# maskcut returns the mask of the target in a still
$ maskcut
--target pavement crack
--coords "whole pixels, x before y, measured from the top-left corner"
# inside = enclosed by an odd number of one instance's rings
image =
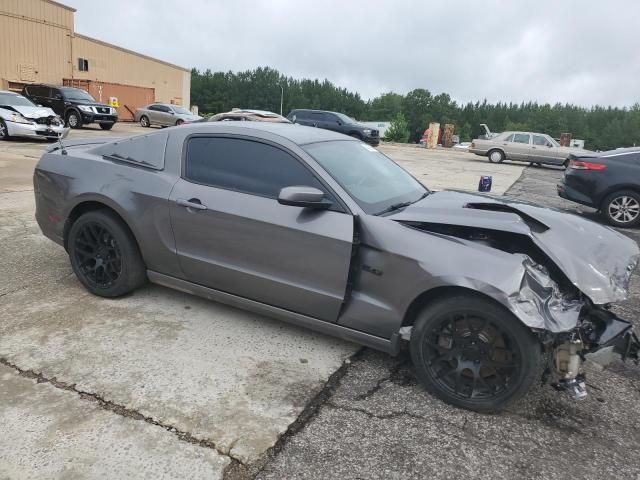
[[[197,438],[188,432],[180,430],[173,426],[165,424],[154,419],[137,411],[111,401],[105,399],[94,393],[87,392],[76,388],[76,384],[70,384],[56,379],[56,377],[48,378],[43,375],[32,370],[26,370],[19,367],[5,358],[0,357],[0,364],[15,370],[20,376],[34,380],[38,383],[47,383],[57,388],[77,394],[82,399],[96,403],[102,409],[134,420],[143,421],[147,423],[161,428],[174,435],[181,441],[214,450],[221,455],[227,457],[231,460],[231,467],[235,464],[243,464],[240,460],[232,456],[229,451],[225,451],[216,446],[216,444],[210,440]]]

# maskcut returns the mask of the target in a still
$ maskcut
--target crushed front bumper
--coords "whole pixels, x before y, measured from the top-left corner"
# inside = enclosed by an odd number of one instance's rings
[[[7,128],[9,136],[33,137],[46,138],[56,138],[64,132],[64,125],[27,124],[8,121],[6,121]]]
[[[632,323],[626,320],[621,319],[611,312],[603,309],[593,309],[582,323],[580,327],[580,332],[586,347],[584,353],[599,364],[608,363],[601,361],[606,357],[597,355],[605,350],[624,360],[632,360],[640,363],[640,339],[634,331]]]

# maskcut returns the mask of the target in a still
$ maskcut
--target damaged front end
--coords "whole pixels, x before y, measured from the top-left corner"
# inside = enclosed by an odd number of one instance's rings
[[[588,358],[603,366],[615,359],[639,361],[640,342],[630,322],[619,318],[609,310],[610,303],[626,299],[631,275],[638,263],[638,247],[634,242],[607,228],[578,218],[557,212],[545,213],[546,219],[532,207],[528,213],[520,212],[518,220],[510,224],[505,221],[495,229],[481,226],[490,222],[474,218],[475,225],[465,225],[441,222],[409,220],[409,211],[404,218],[396,218],[399,222],[409,227],[441,236],[454,237],[469,245],[476,244],[484,251],[486,247],[512,255],[521,265],[513,283],[499,295],[487,289],[483,293],[489,294],[505,306],[538,336],[549,359],[546,377],[559,390],[567,391],[575,400],[587,396],[583,364]],[[516,207],[492,204],[490,209],[483,205],[484,211],[491,210],[496,216],[514,212]],[[578,237],[582,249],[580,254],[573,246]],[[556,215],[570,218],[562,223],[557,220]],[[466,204],[467,209],[479,210],[479,206]]]

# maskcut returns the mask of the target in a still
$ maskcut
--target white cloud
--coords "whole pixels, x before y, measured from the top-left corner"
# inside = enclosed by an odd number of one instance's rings
[[[232,1],[111,0],[107,8],[95,1],[79,0],[61,0],[77,9],[76,31],[187,67],[228,71],[270,66],[294,77],[327,78],[368,98],[390,90],[405,93],[414,88],[426,88],[435,93],[446,92],[459,101],[480,100],[566,102],[588,105],[597,104],[630,105],[638,101],[637,81],[640,76],[640,36],[636,31],[640,21],[640,3],[636,0],[612,0],[605,2],[571,0],[503,1],[499,0],[432,2],[417,0],[395,1],[325,0],[318,2],[296,0]]]

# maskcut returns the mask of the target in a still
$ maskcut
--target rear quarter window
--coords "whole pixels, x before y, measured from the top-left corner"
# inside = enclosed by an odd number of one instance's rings
[[[128,138],[104,145],[96,148],[91,152],[97,155],[102,156],[109,160],[116,161],[120,161],[158,170],[164,169],[165,150],[167,141],[168,133],[163,132],[162,132]]]

